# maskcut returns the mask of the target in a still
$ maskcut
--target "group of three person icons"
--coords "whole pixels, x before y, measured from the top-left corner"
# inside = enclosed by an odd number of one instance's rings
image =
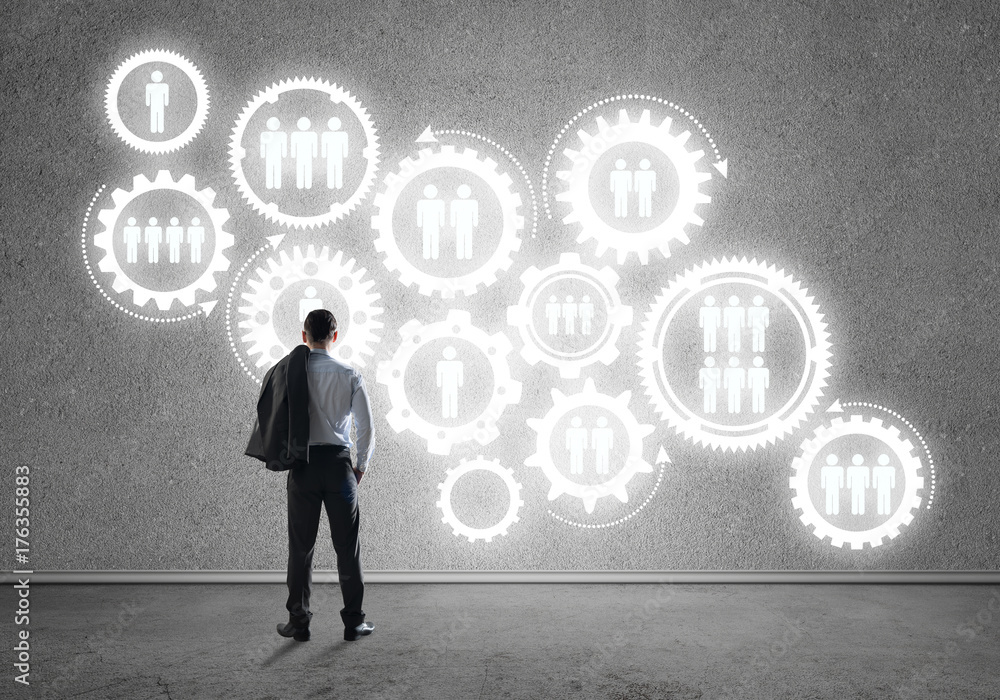
[[[699,312],[699,326],[703,332],[703,347],[705,352],[716,352],[718,332],[720,328],[726,331],[728,352],[732,353],[741,352],[742,336],[745,329],[749,328],[752,335],[752,352],[765,352],[766,331],[770,324],[770,308],[765,306],[763,296],[759,295],[754,296],[751,307],[742,306],[738,295],[731,295],[725,308],[716,305],[716,299],[711,295],[707,295]]]
[[[888,515],[891,511],[891,493],[896,484],[896,470],[887,454],[880,454],[875,466],[866,465],[864,455],[854,453],[850,465],[846,469],[839,464],[840,460],[838,455],[832,453],[826,456],[825,464],[820,471],[820,486],[825,492],[825,511],[827,515],[838,515],[840,511],[840,490],[846,486],[851,495],[851,515],[864,515],[866,508],[866,494],[870,488],[876,492],[877,510],[878,515]]]
[[[741,413],[743,391],[749,388],[751,395],[751,413],[765,413],[765,395],[770,386],[770,370],[764,366],[764,359],[759,355],[753,358],[752,367],[743,368],[738,357],[734,356],[730,357],[727,368],[723,369],[717,367],[715,358],[711,356],[705,358],[704,367],[700,368],[698,383],[703,395],[703,413],[717,413],[717,396],[720,388],[727,392],[727,408],[729,413]]]
[[[150,217],[146,226],[139,226],[135,217],[129,217],[123,229],[123,236],[126,249],[126,263],[136,263],[138,259],[138,249],[140,242],[145,242],[147,249],[147,262],[154,264],[159,263],[159,247],[166,240],[169,253],[169,263],[180,263],[182,244],[187,243],[190,247],[190,263],[200,263],[202,258],[202,249],[206,236],[205,228],[198,217],[193,217],[188,226],[182,226],[178,217],[171,217],[168,226],[162,227],[156,217]]]
[[[448,204],[440,197],[438,187],[433,184],[427,184],[423,189],[423,199],[418,200],[416,207],[416,225],[420,230],[422,238],[422,255],[425,260],[438,259],[440,255],[441,235],[446,226],[446,220],[455,233],[455,259],[468,260],[473,258],[473,238],[479,223],[479,201],[472,197],[472,188],[467,184],[460,184],[456,190],[457,197]]]
[[[281,189],[283,165],[286,157],[295,161],[296,187],[300,189],[312,189],[314,160],[318,158],[326,159],[326,183],[328,189],[339,189],[343,188],[344,163],[348,155],[349,136],[342,128],[342,121],[336,116],[327,119],[327,129],[321,135],[311,130],[312,124],[309,118],[303,116],[296,121],[297,130],[290,134],[281,130],[281,121],[273,115],[265,121],[267,130],[260,134],[260,157],[264,159],[265,173],[265,188],[270,189]]]
[[[580,333],[584,335],[592,334],[592,325],[595,313],[595,306],[588,295],[583,295],[579,302],[571,295],[567,295],[561,302],[556,295],[550,295],[544,309],[547,322],[548,335],[555,335],[559,334],[559,320],[563,319],[563,335],[576,335],[576,320],[580,320]]]

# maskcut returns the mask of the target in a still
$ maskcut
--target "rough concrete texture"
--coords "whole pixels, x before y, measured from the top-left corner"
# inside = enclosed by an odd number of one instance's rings
[[[990,586],[828,586],[490,585],[369,585],[364,606],[376,632],[356,642],[344,642],[338,611],[341,603],[337,586],[317,586],[310,642],[297,642],[277,636],[274,626],[286,620],[283,585],[41,586],[32,590],[33,696],[142,700],[146,698],[357,698],[388,700],[499,698],[525,699],[598,698],[603,700],[925,698],[996,699],[1000,694],[995,665],[1000,648],[1000,590]]]
[[[243,455],[257,389],[229,351],[223,302],[238,269],[272,234],[287,233],[284,246],[327,244],[344,250],[376,279],[386,310],[381,340],[364,371],[376,407],[378,446],[362,491],[364,558],[370,569],[996,569],[998,562],[997,318],[996,71],[1000,51],[996,3],[742,2],[445,2],[143,2],[39,3],[4,8],[3,214],[0,346],[7,361],[2,387],[6,474],[21,462],[32,467],[32,565],[36,569],[281,569],[285,562],[284,480]],[[580,110],[602,98],[634,92],[671,99],[705,121],[729,161],[729,180],[715,183],[705,225],[691,243],[640,268],[633,257],[622,269],[621,291],[638,321],[621,335],[619,360],[593,373],[600,386],[631,389],[634,415],[657,429],[646,441],[647,461],[664,445],[673,459],[655,496],[643,511],[614,529],[567,527],[548,514],[547,478],[523,464],[535,438],[524,422],[548,408],[552,386],[576,390],[544,365],[530,367],[514,352],[510,363],[525,397],[502,418],[502,437],[487,449],[467,444],[447,457],[427,455],[425,442],[408,432],[395,436],[384,419],[389,399],[373,368],[393,355],[404,320],[438,320],[450,306],[472,312],[490,332],[506,330],[503,310],[520,291],[519,275],[529,266],[552,264],[561,250],[578,250],[595,265],[593,244],[575,245],[576,228],[545,218],[495,286],[454,302],[429,301],[399,283],[372,246],[372,198],[332,228],[289,231],[267,222],[242,201],[229,173],[227,151],[235,118],[251,96],[280,78],[313,74],[347,86],[368,106],[379,131],[382,158],[379,179],[399,162],[425,127],[469,129],[498,141],[521,161],[539,194],[546,153],[559,131]],[[937,464],[936,498],[893,543],[865,551],[837,550],[808,532],[790,503],[789,466],[804,433],[753,452],[712,452],[681,438],[655,415],[634,375],[638,322],[662,285],[692,265],[723,255],[756,256],[794,273],[817,299],[831,327],[834,363],[826,398],[877,402],[900,412],[924,434]],[[232,214],[232,269],[219,277],[219,305],[210,316],[171,324],[146,323],[118,310],[96,290],[83,265],[80,230],[94,191],[129,185],[137,172],[152,177],[159,168],[195,175]],[[124,59],[151,46],[174,49],[199,65],[211,90],[211,110],[203,132],[175,154],[147,156],[125,146],[108,127],[102,103],[107,79]],[[447,468],[479,453],[498,458],[518,475],[525,504],[508,537],[471,545],[442,525],[435,503]],[[315,566],[333,569],[333,548],[321,537]],[[635,484],[649,494],[653,480]]]

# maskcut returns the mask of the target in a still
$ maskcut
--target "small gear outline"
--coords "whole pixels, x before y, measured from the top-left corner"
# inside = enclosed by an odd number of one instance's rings
[[[443,513],[442,522],[451,526],[455,536],[466,536],[470,543],[480,539],[490,543],[495,536],[507,536],[510,525],[519,521],[518,510],[524,503],[520,496],[522,485],[516,481],[513,470],[502,466],[498,458],[490,461],[479,455],[472,461],[462,458],[458,467],[448,469],[446,479],[437,487],[441,492],[440,498],[435,504]],[[457,518],[451,503],[451,494],[455,485],[460,478],[473,471],[485,471],[498,475],[508,488],[510,495],[510,503],[507,512],[499,522],[487,528],[474,528],[463,523]]]
[[[207,85],[201,72],[191,61],[179,54],[166,50],[153,49],[140,52],[123,61],[112,75],[105,91],[105,113],[114,133],[128,145],[144,153],[161,154],[178,150],[194,139],[203,127],[208,115],[210,99]],[[121,86],[128,74],[137,67],[149,62],[158,62],[167,63],[182,71],[193,84],[196,96],[196,108],[191,124],[178,136],[161,141],[147,140],[132,132],[125,124],[119,112],[117,101]]]
[[[497,421],[507,407],[520,401],[522,390],[521,382],[513,380],[506,358],[513,349],[510,340],[502,332],[490,335],[472,324],[471,313],[452,308],[443,321],[426,324],[414,319],[403,325],[399,330],[402,341],[390,360],[380,362],[377,369],[376,380],[387,387],[392,407],[385,419],[397,434],[407,429],[427,440],[429,454],[449,455],[453,444],[474,440],[484,446],[499,437]],[[407,366],[413,355],[427,342],[440,338],[455,338],[469,342],[481,349],[491,366],[494,382],[492,396],[480,415],[461,425],[448,427],[438,426],[421,417],[412,407],[405,393],[404,378]]]
[[[228,209],[213,207],[216,192],[210,187],[198,190],[193,175],[183,175],[175,182],[168,170],[160,170],[151,182],[143,173],[134,176],[132,190],[117,188],[112,193],[113,207],[98,212],[98,219],[105,227],[93,237],[94,246],[105,251],[105,255],[98,263],[99,270],[114,275],[112,287],[119,294],[132,289],[134,306],[143,307],[152,298],[160,311],[168,311],[175,299],[188,307],[195,305],[196,290],[211,292],[215,290],[217,285],[214,274],[228,270],[231,263],[222,251],[234,245],[235,237],[222,228],[229,218]],[[199,278],[180,290],[168,291],[155,291],[144,288],[129,277],[115,256],[113,238],[118,219],[126,206],[139,197],[151,191],[172,190],[193,198],[206,212],[212,224],[214,233],[214,249],[208,266]]]
[[[534,266],[528,268],[520,277],[524,288],[517,304],[507,307],[507,324],[517,327],[523,342],[521,354],[528,364],[534,366],[540,361],[558,368],[562,379],[578,378],[582,368],[598,362],[609,365],[621,354],[616,344],[623,328],[631,325],[633,318],[633,308],[623,304],[617,290],[618,275],[609,265],[599,270],[581,263],[579,254],[574,253],[561,253],[559,262],[541,270]],[[584,279],[599,289],[607,312],[608,321],[601,337],[587,349],[573,353],[563,353],[543,347],[544,342],[538,338],[533,325],[533,308],[542,289],[547,283],[566,278]]]
[[[379,148],[378,137],[373,120],[359,100],[337,84],[314,78],[297,77],[275,83],[252,98],[238,117],[231,136],[229,153],[230,167],[235,183],[243,198],[249,202],[253,209],[264,216],[268,220],[290,228],[305,229],[322,226],[338,221],[359,205],[373,185],[379,160]],[[342,103],[347,106],[360,123],[367,140],[361,154],[366,160],[366,169],[358,188],[344,203],[334,202],[326,213],[308,216],[284,214],[274,202],[267,203],[252,189],[243,170],[242,163],[247,154],[242,142],[245,130],[254,113],[265,103],[273,104],[285,93],[294,90],[313,90],[327,94],[333,104]]]
[[[273,307],[282,292],[289,284],[305,280],[317,280],[333,285],[347,304],[351,329],[335,345],[335,353],[345,360],[359,367],[365,367],[364,354],[374,355],[374,346],[380,339],[377,331],[385,325],[374,318],[384,313],[384,308],[375,305],[382,296],[370,290],[376,285],[374,280],[363,281],[366,268],[355,269],[355,259],[344,260],[344,253],[338,250],[331,259],[328,246],[323,246],[317,255],[314,245],[309,245],[304,254],[299,246],[293,247],[291,257],[284,249],[277,254],[280,261],[271,256],[255,271],[259,279],[247,277],[247,284],[254,290],[240,295],[246,304],[237,308],[243,317],[236,326],[247,331],[239,340],[250,346],[247,351],[248,356],[260,354],[254,363],[257,368],[266,368],[278,361],[270,357],[269,350],[276,345],[290,351],[278,337],[273,325]],[[314,274],[306,273],[305,266],[310,262],[315,263],[318,269]],[[265,323],[258,323],[254,316],[263,311],[268,317]],[[281,289],[274,289],[271,281],[279,277],[284,283]],[[352,283],[345,289],[339,282],[348,278]],[[358,313],[364,314],[365,320],[359,323],[355,320]],[[350,349],[346,356],[340,353],[345,349]]]
[[[621,108],[617,125],[611,126],[603,116],[596,116],[596,135],[580,128],[577,133],[582,149],[588,148],[593,141],[601,144],[593,155],[567,147],[562,154],[574,164],[573,169],[557,171],[555,176],[565,182],[568,189],[556,194],[556,200],[570,204],[571,210],[563,219],[564,224],[578,223],[583,227],[577,238],[577,244],[594,238],[596,245],[596,257],[602,257],[611,247],[616,250],[618,264],[623,264],[630,253],[636,253],[642,265],[649,264],[649,250],[658,249],[665,258],[670,256],[670,241],[688,244],[690,239],[684,228],[688,225],[702,226],[703,220],[695,211],[697,205],[710,203],[711,198],[700,190],[701,183],[712,179],[711,172],[698,171],[696,163],[705,155],[703,150],[690,151],[684,146],[692,134],[686,130],[676,136],[670,134],[673,118],[667,115],[658,127],[652,124],[650,109],[643,109],[637,121],[631,122],[626,108]],[[673,210],[664,222],[649,231],[626,233],[606,223],[594,209],[589,192],[590,180],[594,167],[602,155],[618,144],[638,141],[658,150],[670,160],[678,175],[678,198]]]
[[[640,424],[628,408],[632,391],[625,391],[615,397],[598,392],[593,378],[586,378],[582,392],[570,395],[563,394],[557,387],[551,390],[553,405],[543,418],[528,418],[527,425],[537,433],[536,452],[525,460],[526,466],[540,467],[551,484],[547,498],[551,502],[564,493],[582,500],[586,513],[592,513],[599,498],[613,495],[622,503],[628,502],[627,483],[638,473],[654,472],[654,468],[643,458],[643,439],[654,431],[654,426]],[[629,452],[624,465],[612,478],[599,484],[580,484],[562,474],[556,466],[551,453],[551,445],[554,430],[559,420],[568,413],[585,406],[602,408],[612,412],[624,425],[629,437]]]
[[[643,387],[654,408],[677,432],[700,445],[725,451],[747,450],[775,443],[797,429],[818,406],[828,379],[832,355],[827,325],[818,307],[799,282],[775,266],[745,258],[725,258],[694,266],[675,278],[654,300],[643,324],[638,342],[638,364]],[[771,416],[749,425],[728,425],[712,422],[686,408],[674,394],[663,374],[662,344],[672,316],[687,299],[702,292],[705,287],[727,282],[750,284],[784,299],[799,325],[806,350],[805,364],[806,368],[796,390],[784,407],[771,412]],[[789,297],[797,302],[801,309],[787,303]]]
[[[481,285],[488,287],[496,281],[498,271],[509,269],[513,261],[513,254],[520,250],[522,242],[520,236],[525,224],[524,217],[517,212],[523,204],[520,195],[512,189],[513,181],[509,175],[499,172],[497,162],[488,157],[481,160],[477,151],[469,148],[458,149],[446,143],[437,150],[429,148],[420,149],[416,158],[407,157],[400,161],[398,172],[388,174],[384,180],[385,190],[376,194],[374,201],[376,212],[372,217],[372,228],[378,235],[374,243],[376,250],[386,255],[384,264],[389,271],[397,272],[401,283],[408,287],[416,285],[420,294],[431,297],[436,290],[444,298],[453,298],[460,292],[467,296],[476,293]],[[416,177],[430,170],[443,167],[452,167],[467,170],[485,181],[498,199],[503,216],[503,224],[499,243],[490,258],[478,269],[457,277],[438,277],[422,271],[406,259],[399,247],[392,229],[392,217],[398,198],[406,186]]]
[[[924,466],[912,443],[901,435],[900,429],[875,417],[866,420],[863,415],[853,414],[846,419],[838,417],[818,429],[800,445],[800,454],[793,459],[789,485],[794,493],[791,501],[794,508],[801,511],[800,520],[804,525],[813,527],[813,534],[821,540],[829,537],[833,547],[842,547],[850,543],[852,549],[863,549],[864,544],[875,547],[898,536],[900,526],[910,524],[923,499],[918,493],[924,486],[924,478],[918,474]],[[813,461],[823,448],[838,437],[861,434],[872,437],[882,442],[895,454],[903,469],[905,483],[903,496],[899,506],[884,523],[865,531],[851,531],[836,527],[825,520],[811,500],[808,488],[808,475]]]

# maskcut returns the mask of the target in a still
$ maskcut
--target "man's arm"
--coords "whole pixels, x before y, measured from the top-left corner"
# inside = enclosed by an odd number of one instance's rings
[[[372,419],[369,401],[362,376],[358,372],[353,383],[353,388],[351,404],[351,411],[354,419],[357,447],[357,464],[355,468],[356,476],[359,481],[367,469],[374,446]]]

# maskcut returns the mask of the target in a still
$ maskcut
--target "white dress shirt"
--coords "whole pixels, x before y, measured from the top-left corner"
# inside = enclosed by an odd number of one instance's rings
[[[326,350],[312,348],[308,359],[307,372],[309,391],[310,445],[328,444],[352,447],[351,436],[352,418],[356,430],[357,448],[357,470],[362,472],[366,470],[374,447],[371,412],[367,394],[362,376],[356,369],[333,358]]]

